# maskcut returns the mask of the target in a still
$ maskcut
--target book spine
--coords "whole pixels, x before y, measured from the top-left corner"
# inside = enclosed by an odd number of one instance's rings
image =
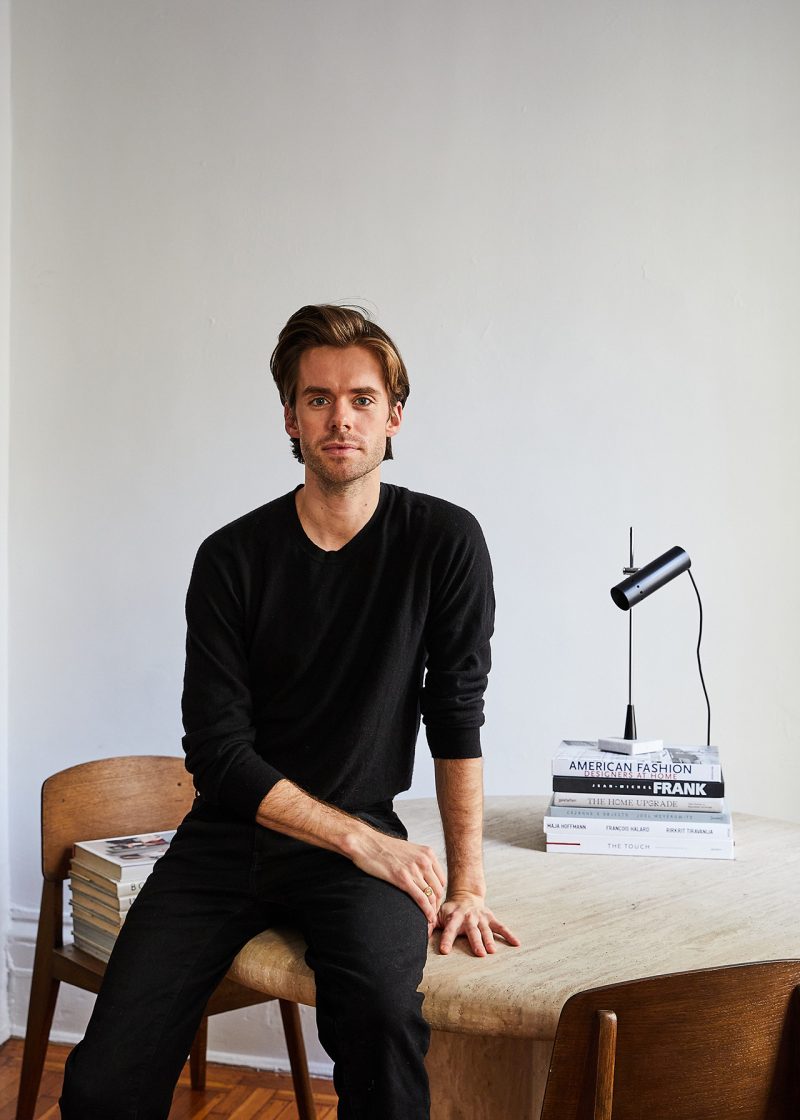
[[[661,797],[582,793],[568,793],[554,792],[553,803],[558,806],[566,806],[592,808],[649,810],[686,811],[709,813],[719,813],[723,811],[724,801],[723,797],[713,798],[687,797]]]
[[[111,951],[116,943],[116,934],[100,929],[77,917],[73,919],[73,935],[89,941],[95,945],[105,948]]]
[[[74,859],[83,866],[96,873],[116,882],[122,881],[123,870],[130,871],[130,867],[125,869],[120,866],[76,844]],[[138,873],[137,878],[141,878],[141,868],[136,868]]]
[[[547,810],[551,817],[570,819],[619,819],[620,813],[614,808],[592,808],[551,804]],[[698,821],[698,813],[690,811],[640,810],[626,809],[625,816],[631,819],[693,823]],[[717,813],[702,813],[702,821],[730,825],[732,820],[728,811]]]
[[[75,947],[81,950],[91,956],[106,962],[110,959],[111,950],[94,944],[91,940],[74,931],[73,939]]]
[[[75,878],[92,884],[100,890],[120,898],[136,894],[141,890],[150,874],[148,870],[135,879],[122,881],[110,878],[99,871],[84,864],[78,858],[73,858],[70,865],[71,875]]]
[[[125,919],[126,913],[112,915],[104,914],[95,909],[82,905],[77,901],[73,899],[72,906],[73,918],[77,918],[113,934],[117,934]]]
[[[723,781],[721,765],[712,763],[664,763],[656,764],[640,761],[635,758],[617,756],[617,760],[603,760],[566,758],[554,757],[552,761],[552,772],[554,776],[608,779],[613,778],[633,780],[706,781]]]
[[[561,793],[587,793],[669,797],[678,796],[693,798],[720,798],[724,796],[724,782],[706,782],[677,780],[600,778],[554,776],[553,781],[553,791]]]
[[[554,840],[586,837],[590,839],[603,836],[609,837],[664,838],[671,840],[730,840],[732,836],[731,824],[715,823],[691,823],[667,821],[649,821],[635,820],[627,821],[617,818],[589,818],[568,820],[550,817],[543,819],[548,841]]]
[[[562,855],[595,854],[655,857],[710,859],[734,859],[733,842],[707,843],[691,843],[672,845],[650,841],[626,840],[618,841],[598,837],[576,842],[547,842],[547,852]]]
[[[118,913],[126,911],[131,907],[138,893],[120,896],[105,892],[88,883],[71,878],[70,883],[70,889],[75,900],[82,899],[84,904],[88,906],[94,905]]]

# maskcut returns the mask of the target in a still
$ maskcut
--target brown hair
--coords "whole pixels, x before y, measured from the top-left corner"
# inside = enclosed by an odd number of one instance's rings
[[[362,308],[325,304],[304,306],[291,316],[281,331],[270,361],[270,369],[280,395],[281,403],[294,409],[300,358],[305,351],[315,347],[328,346],[343,348],[356,345],[369,349],[380,363],[391,407],[398,403],[405,404],[410,391],[407,371],[399,351],[386,332],[368,318],[367,312]],[[302,464],[303,460],[299,439],[290,436],[293,454]],[[393,458],[390,438],[387,437],[385,459]]]

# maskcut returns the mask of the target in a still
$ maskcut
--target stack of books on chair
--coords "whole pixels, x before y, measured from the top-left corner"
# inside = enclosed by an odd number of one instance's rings
[[[102,960],[108,959],[126,915],[158,859],[168,848],[173,835],[173,831],[101,839],[76,843],[70,867],[70,884],[74,943],[77,948]]]
[[[667,746],[653,753],[629,756],[598,749],[597,743],[586,741],[563,741],[553,757],[553,796],[544,821],[547,851],[559,854],[604,854],[719,859],[734,859],[733,825],[724,800],[724,781],[716,746],[681,747]]]

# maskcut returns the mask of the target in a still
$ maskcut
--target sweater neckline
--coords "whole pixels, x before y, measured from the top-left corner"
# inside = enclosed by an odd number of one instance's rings
[[[290,503],[290,516],[295,536],[302,550],[319,564],[332,565],[344,562],[361,549],[366,541],[371,537],[377,525],[382,521],[388,500],[388,484],[381,482],[378,504],[367,522],[347,543],[337,550],[324,550],[314,543],[305,532],[297,510],[296,497],[299,490],[303,488],[303,484],[299,484],[288,496]]]

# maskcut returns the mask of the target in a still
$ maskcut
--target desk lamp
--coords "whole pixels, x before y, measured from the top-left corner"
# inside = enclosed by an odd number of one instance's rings
[[[635,711],[632,700],[632,608],[638,603],[685,571],[688,572],[698,600],[700,619],[697,649],[697,661],[708,712],[707,741],[710,745],[710,705],[703,676],[700,654],[703,618],[702,605],[696,583],[690,570],[692,562],[686,551],[678,546],[672,548],[641,568],[634,567],[633,530],[631,526],[630,531],[629,565],[622,570],[626,578],[611,589],[611,597],[618,607],[629,612],[628,700],[623,741],[617,748],[628,753],[637,737]]]

